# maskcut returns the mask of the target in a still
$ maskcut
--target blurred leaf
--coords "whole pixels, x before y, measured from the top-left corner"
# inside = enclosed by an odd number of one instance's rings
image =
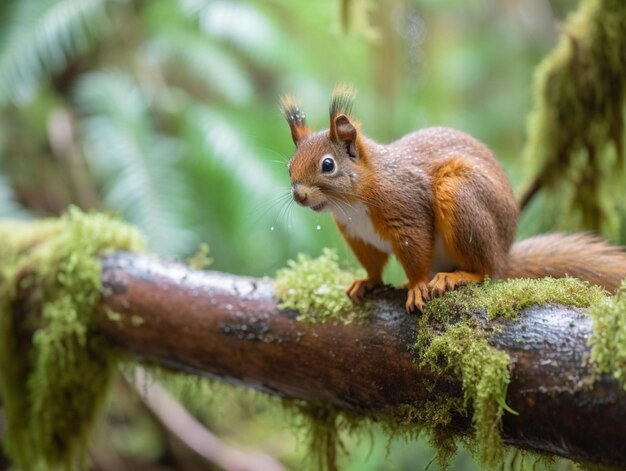
[[[4,176],[0,176],[0,217],[5,218],[12,218],[25,219],[30,218],[29,213],[20,206],[15,200],[13,191],[8,181]]]
[[[217,163],[229,172],[231,176],[242,188],[252,190],[259,199],[273,192],[281,183],[260,162],[261,160],[253,149],[244,142],[235,128],[217,113],[207,107],[199,105],[189,115],[191,120],[200,128],[204,138],[204,145],[209,154],[215,156]]]
[[[275,67],[279,64],[286,62],[287,56],[284,49],[291,50],[290,41],[281,37],[280,30],[273,25],[269,17],[251,3],[223,0],[183,0],[183,6],[190,15],[198,15],[201,29],[211,38],[221,40],[232,45],[243,53],[254,62],[264,67]]]
[[[105,0],[21,0],[5,3],[0,21],[0,106],[10,100],[19,102],[30,98],[44,75],[61,70],[66,64],[69,58],[85,50],[91,37],[102,30],[106,19]]]
[[[182,79],[188,82],[190,78],[194,79],[202,83],[219,97],[223,97],[234,104],[240,105],[249,101],[252,94],[252,89],[250,81],[242,67],[232,55],[222,51],[203,36],[193,31],[186,31],[181,29],[163,31],[156,38],[151,40],[148,46],[148,55],[153,59],[162,64],[170,65]]]
[[[174,139],[157,132],[152,123],[147,101],[132,78],[120,72],[94,72],[83,77],[77,87],[76,98],[84,117],[81,121],[87,159],[97,177],[103,185],[104,201],[107,206],[120,212],[125,219],[138,225],[148,237],[151,247],[158,252],[169,254],[181,254],[194,248],[195,238],[185,227],[181,219],[181,209],[186,203],[183,181],[176,165],[181,153],[180,144]]]
[[[8,178],[4,175],[0,174],[0,217],[5,218],[27,219],[31,217],[28,211],[22,207],[16,200],[14,191]],[[1,165],[4,157],[3,148],[5,144],[5,137],[0,128],[0,163]]]

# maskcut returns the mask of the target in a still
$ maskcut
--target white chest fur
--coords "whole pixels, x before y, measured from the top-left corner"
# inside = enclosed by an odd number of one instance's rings
[[[386,253],[392,253],[392,247],[390,242],[380,237],[375,231],[369,215],[367,207],[362,203],[356,203],[351,205],[347,204],[333,204],[330,208],[338,222],[345,227],[347,232],[350,236],[361,240],[375,247],[379,250]]]
[[[375,247],[383,252],[392,254],[392,247],[390,241],[380,237],[375,231],[369,215],[367,207],[362,203],[357,203],[352,205],[346,204],[337,205],[336,203],[330,205],[330,209],[340,224],[345,227],[350,236],[362,240]],[[457,269],[457,265],[448,254],[444,246],[443,240],[441,236],[437,234],[435,239],[435,243],[433,257],[433,265],[431,271],[431,276],[438,272],[449,272]]]

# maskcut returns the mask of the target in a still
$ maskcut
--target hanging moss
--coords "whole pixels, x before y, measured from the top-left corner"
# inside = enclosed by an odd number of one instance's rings
[[[475,437],[473,446],[481,463],[492,467],[503,459],[503,449],[500,436],[500,420],[504,411],[515,413],[506,406],[505,400],[507,387],[510,379],[509,370],[510,359],[508,355],[490,346],[488,340],[488,334],[474,318],[468,317],[467,313],[483,311],[489,321],[504,321],[516,319],[520,311],[535,305],[557,304],[583,308],[598,305],[607,299],[605,292],[600,288],[574,278],[559,279],[546,278],[542,279],[488,280],[481,284],[472,284],[429,302],[426,314],[420,323],[425,324],[429,318],[433,317],[447,326],[442,333],[433,337],[424,326],[420,331],[425,333],[419,336],[416,347],[421,363],[428,364],[435,369],[452,371],[463,381],[464,407],[472,406]]]
[[[338,0],[338,13],[335,17],[339,19],[339,28],[342,34],[348,35],[355,32],[366,40],[373,42],[378,39],[380,35],[376,28],[373,27],[370,22],[370,17],[374,7],[372,0]]]
[[[592,335],[589,342],[592,348],[592,359],[596,364],[600,372],[614,375],[617,380],[626,388],[626,281],[625,279],[614,297],[607,298],[595,304],[589,311],[593,324]]]
[[[108,250],[141,250],[144,246],[143,238],[136,230],[105,215],[84,213],[71,208],[61,219],[26,224],[11,222],[0,224],[2,243],[0,250],[1,269],[0,276],[0,390],[7,420],[4,449],[18,469],[78,469],[83,467],[85,459],[84,452],[88,433],[100,409],[120,354],[94,328],[92,313],[101,298],[100,264],[98,256]]]
[[[481,284],[471,284],[429,302],[425,314],[419,321],[416,349],[419,364],[430,366],[436,372],[447,372],[460,379],[463,386],[463,405],[454,404],[465,414],[472,413],[474,435],[470,445],[479,461],[486,466],[493,466],[502,461],[504,453],[500,432],[501,417],[504,412],[515,413],[505,403],[507,387],[510,380],[509,369],[510,359],[508,355],[489,345],[489,333],[472,313],[484,311],[487,320],[504,322],[516,319],[520,311],[534,305],[557,304],[578,307],[588,307],[605,299],[605,294],[602,289],[574,278],[544,279],[488,280]],[[428,329],[428,321],[433,318],[443,325],[442,332],[434,333]],[[498,326],[491,323],[490,332]]]
[[[624,107],[626,100],[626,3],[622,0],[582,0],[577,11],[571,15],[563,26],[560,40],[551,54],[546,57],[537,69],[535,80],[534,108],[529,116],[527,126],[528,139],[523,153],[536,189],[541,187],[557,198],[551,198],[561,208],[569,209],[568,219],[578,215],[577,222],[587,228],[598,231],[604,229],[615,233],[617,216],[612,197],[624,185]]]
[[[425,339],[420,339],[416,348],[420,364],[427,365],[436,373],[450,372],[461,380],[463,388],[463,411],[473,410],[472,420],[475,431],[474,441],[479,461],[488,466],[493,466],[501,461],[503,456],[503,448],[500,436],[500,420],[504,409],[506,393],[510,378],[509,373],[510,358],[507,354],[489,346],[486,336],[478,329],[463,321],[448,327],[444,333]]]
[[[363,422],[363,419],[356,418],[354,422],[346,419],[347,415],[332,407],[322,404],[300,402],[296,401],[292,402],[287,401],[285,405],[288,409],[292,409],[302,421],[298,425],[304,432],[308,441],[309,447],[313,452],[307,456],[313,468],[322,471],[337,471],[337,450],[343,446],[340,437],[340,433],[348,424],[351,428],[358,427],[359,423]]]

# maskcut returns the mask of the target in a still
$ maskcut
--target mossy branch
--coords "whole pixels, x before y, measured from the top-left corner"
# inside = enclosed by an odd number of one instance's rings
[[[440,464],[445,465],[459,442],[466,444],[485,468],[504,463],[503,444],[603,464],[626,466],[626,451],[622,445],[626,427],[626,283],[614,298],[575,279],[490,281],[465,287],[430,302],[423,316],[408,316],[403,309],[404,292],[387,288],[372,294],[365,306],[355,307],[342,293],[352,275],[341,269],[336,253],[327,250],[316,260],[304,255],[277,274],[276,281],[242,278],[220,273],[206,273],[146,256],[112,250],[142,250],[143,240],[136,230],[110,217],[71,210],[60,219],[23,224],[8,222],[0,224],[0,252],[0,394],[7,420],[3,446],[14,465],[22,469],[84,469],[87,439],[117,367],[143,358],[158,364],[262,390],[285,398],[298,414],[311,420],[311,442],[331,470],[337,455],[340,429],[350,430],[376,420],[394,434],[429,434],[439,452]]]
[[[416,359],[417,320],[403,312],[403,292],[387,288],[375,293],[370,305],[371,318],[350,324],[305,322],[296,313],[279,309],[271,281],[194,271],[182,265],[139,255],[119,253],[104,257],[103,269],[104,298],[98,324],[109,337],[142,357],[167,366],[250,387],[292,399],[302,400],[344,411],[351,417],[364,417],[380,421],[394,429],[415,430],[419,425],[438,424],[436,440],[448,433],[463,437],[473,434],[472,417],[458,406],[466,388],[454,370]],[[612,375],[601,375],[589,360],[592,320],[580,309],[552,305],[525,309],[516,321],[502,321],[490,337],[490,345],[512,359],[505,409],[501,424],[501,435],[505,443],[519,448],[564,456],[579,461],[626,467],[626,448],[622,447],[626,430],[626,391]],[[441,321],[434,317],[420,321],[420,327],[435,335],[441,330]],[[479,308],[471,315],[484,327],[495,326]],[[485,378],[477,366],[469,364],[468,377]],[[492,431],[484,430],[481,436],[498,433],[498,423],[492,423]]]

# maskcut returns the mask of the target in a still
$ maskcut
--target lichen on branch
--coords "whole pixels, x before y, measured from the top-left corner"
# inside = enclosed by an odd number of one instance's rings
[[[0,391],[7,419],[4,449],[18,469],[83,469],[85,460],[86,439],[108,391],[108,386],[116,365],[122,356],[96,329],[93,313],[101,298],[101,271],[99,255],[110,250],[141,251],[146,244],[137,230],[111,217],[100,214],[85,214],[72,207],[62,218],[25,224],[14,221],[0,223],[0,233],[3,243],[0,249]]]

